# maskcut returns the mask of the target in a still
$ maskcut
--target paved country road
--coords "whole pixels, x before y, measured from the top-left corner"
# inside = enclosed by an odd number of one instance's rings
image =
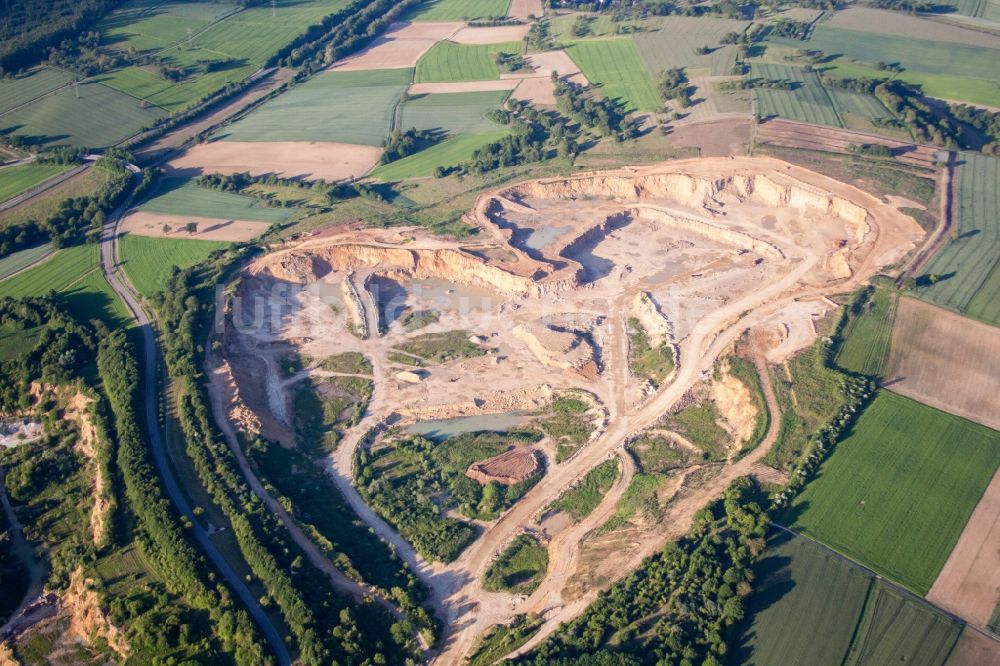
[[[117,272],[117,225],[130,202],[126,201],[111,215],[102,231],[101,242],[101,256],[102,270],[110,285],[125,304],[135,321],[142,337],[142,387],[149,441],[155,462],[171,500],[179,512],[193,524],[193,534],[200,547],[231,589],[240,599],[264,635],[281,666],[290,666],[291,658],[279,632],[265,613],[253,594],[220,553],[194,517],[192,509],[180,487],[169,464],[158,424],[157,385],[157,352],[154,332],[149,318],[140,305],[133,289],[123,274]],[[130,168],[137,178],[141,170],[130,164]]]

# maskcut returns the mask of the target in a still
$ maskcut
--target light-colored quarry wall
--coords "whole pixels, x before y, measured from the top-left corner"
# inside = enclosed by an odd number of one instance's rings
[[[250,268],[252,273],[267,271],[275,278],[301,283],[311,282],[332,271],[349,271],[373,268],[397,268],[414,279],[437,277],[456,283],[493,289],[505,294],[537,294],[537,286],[530,277],[520,276],[488,263],[479,258],[459,250],[449,249],[414,249],[392,248],[360,244],[344,244],[316,247],[300,251],[293,249],[266,256]]]

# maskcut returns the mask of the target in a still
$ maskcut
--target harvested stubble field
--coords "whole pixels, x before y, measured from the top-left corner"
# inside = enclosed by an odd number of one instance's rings
[[[457,22],[425,23],[402,22],[396,24],[361,51],[334,64],[331,69],[340,71],[409,68],[415,67],[419,59],[438,42],[448,38],[461,28],[462,24]]]
[[[829,127],[822,127],[790,120],[776,118],[760,123],[756,136],[757,142],[809,151],[818,151],[848,153],[850,144],[868,143],[884,145],[892,149],[894,160],[910,165],[927,169],[934,168],[937,150],[927,146],[917,146],[909,142],[869,134],[852,130]],[[857,163],[861,163],[864,158],[851,158]],[[912,195],[896,192],[901,195],[909,197]],[[928,185],[929,189],[933,190],[933,185]],[[875,164],[869,160],[868,165]]]
[[[977,322],[930,304],[909,297],[901,299],[892,336],[892,344],[885,375],[888,387],[893,391],[954,414],[974,420],[996,429],[1000,428],[1000,354],[1000,328]]]
[[[184,269],[204,261],[213,251],[227,247],[230,243],[214,241],[162,238],[152,238],[130,234],[126,234],[121,240],[120,251],[125,272],[132,284],[144,296],[149,297],[167,287],[168,278],[174,268]]]
[[[59,174],[72,169],[73,165],[45,164],[34,163],[30,164],[8,167],[0,169],[0,202],[4,201],[30,189]]]
[[[731,32],[741,33],[750,25],[745,21],[699,17],[671,16],[644,21],[644,31],[635,33],[632,37],[639,55],[650,74],[656,79],[665,68],[678,66],[684,67],[689,77],[700,76],[722,76],[731,74],[735,63],[736,47],[732,45],[720,45],[723,36]],[[696,48],[708,46],[712,52],[703,55],[695,54]]]
[[[488,111],[501,108],[509,93],[505,91],[489,91],[485,92],[464,92],[420,95],[408,98],[402,108],[400,128],[407,129],[413,127],[424,130],[438,130],[450,136],[497,131],[502,127],[486,117]]]
[[[613,38],[611,39],[585,40],[575,42],[567,46],[566,51],[591,83],[595,85],[603,96],[620,102],[628,111],[644,112],[659,111],[664,105],[652,79],[641,61],[634,43],[630,38]]]
[[[441,41],[421,57],[416,66],[415,81],[419,83],[489,80],[499,78],[500,72],[495,61],[497,53],[518,54],[521,49],[521,42],[510,42],[494,44],[461,44],[451,41]]]
[[[16,77],[0,79],[0,114],[4,113],[33,100],[71,82],[73,78],[71,74],[55,68],[44,67]]]
[[[1000,433],[883,390],[861,416],[848,437],[840,442],[817,476],[796,499],[783,518],[796,529],[823,542],[924,596],[931,588],[1000,462]]]
[[[284,141],[215,141],[207,143],[198,144],[170,162],[171,171],[191,175],[205,173],[216,173],[230,174],[240,172],[249,172],[253,175],[276,174],[289,178],[320,179],[331,181],[356,178],[365,174],[378,163],[382,153],[382,148],[370,145],[330,142]]]
[[[955,197],[957,204],[957,223],[952,237],[937,253],[924,270],[941,278],[936,283],[918,289],[920,298],[996,325],[1000,325],[1000,159],[973,153],[962,153],[957,171],[957,183]]]
[[[318,74],[305,83],[269,101],[245,117],[220,132],[220,137],[230,141],[286,142],[337,142],[380,146],[391,130],[395,108],[411,81],[412,69],[389,69],[365,71],[329,71]]]
[[[464,27],[451,37],[452,41],[461,44],[493,44],[518,42],[522,40],[530,28],[528,23],[505,25],[490,27]]]
[[[458,164],[470,158],[475,150],[501,138],[507,134],[507,130],[498,130],[493,132],[461,135],[448,139],[415,154],[388,164],[377,167],[370,175],[383,181],[396,181],[412,178],[432,176],[438,166],[447,168]]]
[[[415,21],[454,21],[471,20],[506,16],[512,0],[427,0],[410,18]]]
[[[25,138],[31,143],[49,147],[61,145],[102,148],[115,144],[135,134],[167,113],[158,107],[144,107],[139,100],[99,83],[88,82],[76,86],[66,86],[0,117],[0,129]]]

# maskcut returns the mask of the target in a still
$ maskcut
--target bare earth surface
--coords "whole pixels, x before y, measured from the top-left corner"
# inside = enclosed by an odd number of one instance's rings
[[[462,23],[407,22],[396,24],[369,46],[358,53],[335,63],[331,68],[337,70],[363,70],[386,69],[414,67],[422,55],[439,41],[449,38],[463,27]]]
[[[252,240],[266,231],[270,227],[270,223],[261,221],[229,220],[196,216],[186,216],[166,214],[144,211],[132,211],[122,221],[119,227],[122,233],[128,233],[141,236],[226,241],[243,241]],[[197,223],[197,231],[193,234],[185,230],[186,225],[192,222]],[[170,229],[164,230],[165,224]]]
[[[382,152],[380,147],[330,142],[257,142],[215,141],[196,145],[168,163],[166,170],[191,175],[202,173],[216,173],[228,174],[247,171],[254,175],[273,173],[289,177],[319,178],[330,181],[363,176],[377,164]]]
[[[408,88],[408,93],[412,95],[422,94],[443,93],[474,92],[481,92],[511,90],[518,86],[519,80],[487,80],[485,81],[447,82],[431,83],[414,83]]]
[[[255,260],[244,271],[225,330],[223,350],[249,417],[239,419],[278,441],[291,440],[293,383],[320,370],[315,366],[289,379],[281,378],[277,354],[293,348],[317,362],[336,353],[359,351],[371,361],[375,388],[365,418],[345,435],[329,462],[330,476],[358,514],[432,589],[432,602],[447,629],[436,663],[460,664],[483,630],[523,612],[538,611],[546,621],[528,648],[580,613],[602,588],[624,575],[645,556],[688,529],[694,514],[736,477],[754,473],[777,433],[776,418],[764,443],[738,461],[717,463],[677,480],[660,528],[633,532],[629,548],[608,566],[593,569],[579,557],[581,540],[610,517],[636,470],[623,445],[628,438],[658,427],[662,415],[698,384],[711,383],[716,362],[746,330],[767,332],[761,339],[781,341],[774,327],[808,331],[813,305],[825,295],[846,292],[913,251],[924,234],[912,219],[870,195],[816,173],[768,158],[698,159],[519,183],[481,196],[469,216],[483,230],[472,244],[432,237],[415,228],[349,230],[300,242]],[[539,411],[560,391],[585,391],[603,416],[585,445],[558,464],[549,452],[540,481],[500,519],[483,524],[482,535],[449,565],[427,562],[362,500],[353,483],[353,461],[368,432],[388,422],[401,426],[427,418]],[[549,536],[550,567],[546,579],[528,599],[483,590],[481,577],[498,552],[526,529],[537,530],[542,523]],[[656,389],[630,373],[627,325],[637,298],[655,302],[677,347],[678,368]],[[426,365],[421,383],[401,382],[391,349],[418,335],[467,329],[495,353]],[[609,457],[619,459],[619,478],[597,508],[576,525],[544,518],[546,506]],[[438,320],[414,332],[398,321],[401,310],[435,310]],[[753,354],[760,369],[769,348],[761,345]],[[769,410],[778,411],[767,380],[764,385]]]
[[[1000,599],[1000,472],[993,478],[976,507],[953,550],[926,598],[981,628],[986,625]]]
[[[1000,644],[994,639],[974,629],[966,627],[961,634],[957,643],[946,663],[947,666],[1000,666]]]
[[[140,160],[154,162],[162,160],[173,149],[239,111],[246,106],[276,89],[294,76],[295,70],[287,68],[279,68],[275,72],[253,85],[240,95],[193,122],[187,123],[138,149],[136,155]]]
[[[453,41],[462,44],[488,44],[521,41],[527,33],[530,27],[527,23],[519,25],[486,27],[465,27],[449,38]]]
[[[508,17],[524,20],[528,20],[529,16],[534,16],[539,17],[543,15],[542,0],[512,0],[508,13]]]
[[[948,412],[979,422],[995,429],[1000,428],[1000,329],[968,318],[913,298],[902,298],[897,311],[885,384],[889,389]]]
[[[559,77],[586,86],[588,81],[574,61],[563,50],[556,50],[525,56],[528,67],[524,71],[502,74],[501,79],[521,79],[521,83],[515,90],[512,97],[543,105],[555,105],[555,99],[553,86],[550,78],[552,72],[556,72]]]

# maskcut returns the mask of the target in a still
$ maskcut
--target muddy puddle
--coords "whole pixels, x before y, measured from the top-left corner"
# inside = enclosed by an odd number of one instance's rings
[[[474,415],[447,419],[419,421],[407,427],[407,432],[425,437],[432,440],[442,440],[454,436],[468,433],[488,431],[495,432],[502,432],[514,429],[525,423],[528,419],[526,414],[519,412]]]

